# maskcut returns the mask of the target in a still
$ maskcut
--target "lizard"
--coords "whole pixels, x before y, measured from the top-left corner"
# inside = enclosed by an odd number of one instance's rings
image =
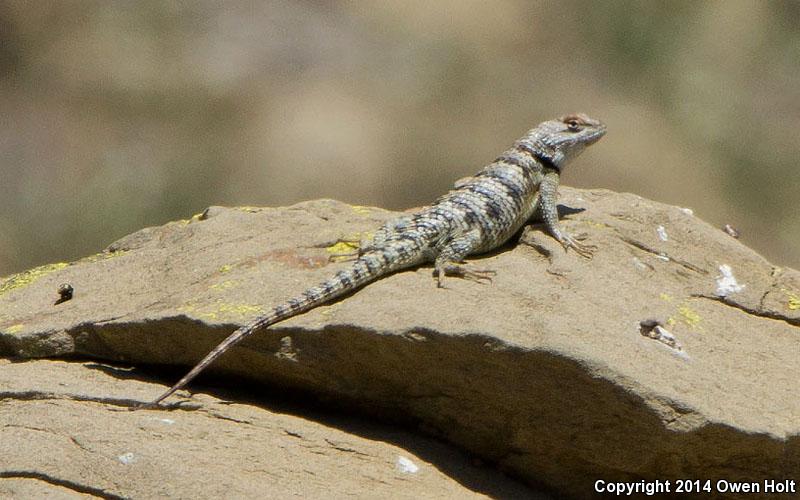
[[[388,274],[433,262],[438,287],[442,287],[445,275],[481,282],[490,281],[494,271],[472,269],[464,264],[465,257],[490,251],[504,244],[532,218],[542,220],[551,235],[567,250],[572,248],[582,257],[590,258],[594,247],[580,242],[564,230],[559,223],[556,201],[561,171],[567,163],[606,134],[606,126],[601,122],[579,113],[543,122],[531,130],[476,175],[460,180],[452,190],[439,198],[431,205],[386,223],[374,233],[372,240],[359,248],[358,255],[350,265],[323,282],[276,306],[235,331],[212,350],[181,379],[157,398],[143,407],[152,408],[186,385],[230,348],[245,338],[274,324],[310,310],[356,290]]]

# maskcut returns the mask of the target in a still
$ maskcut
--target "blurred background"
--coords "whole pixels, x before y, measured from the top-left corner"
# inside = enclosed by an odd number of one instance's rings
[[[319,197],[396,209],[426,204],[449,189],[453,181],[478,170],[539,121],[580,110],[607,122],[610,133],[565,172],[564,184],[632,192],[648,198],[693,209],[695,214],[718,227],[728,222],[741,231],[743,241],[777,264],[800,268],[800,2],[787,0],[706,2],[658,1],[365,1],[339,2],[292,0],[211,2],[25,1],[2,0],[0,8],[0,276],[46,262],[70,260],[99,251],[114,240],[140,228],[191,216],[209,205],[284,205]]]

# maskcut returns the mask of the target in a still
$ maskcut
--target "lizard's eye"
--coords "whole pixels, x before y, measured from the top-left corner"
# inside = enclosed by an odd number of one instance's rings
[[[571,119],[566,122],[568,130],[575,132],[579,131],[581,125],[579,121],[575,119]]]

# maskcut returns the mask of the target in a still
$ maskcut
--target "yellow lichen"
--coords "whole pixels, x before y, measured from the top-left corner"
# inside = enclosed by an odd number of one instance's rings
[[[800,296],[784,289],[784,293],[786,293],[788,300],[788,306],[789,310],[800,310]]]
[[[369,215],[371,211],[370,211],[369,207],[357,205],[351,205],[352,210],[357,214],[362,216]]]
[[[129,251],[127,250],[118,250],[111,252],[102,252],[87,256],[82,258],[77,261],[79,262],[86,263],[90,263],[113,258],[123,255]]]
[[[60,262],[36,267],[11,276],[5,280],[0,285],[0,296],[9,291],[29,285],[46,275],[69,266],[69,263],[64,262]]]
[[[215,290],[223,290],[234,287],[238,284],[236,281],[232,280],[227,280],[223,282],[210,285],[209,288]]]
[[[673,297],[666,293],[664,293],[662,292],[659,296],[661,299],[667,302],[671,302],[673,299]]]
[[[332,245],[326,247],[326,252],[330,254],[331,258],[342,257],[349,257],[355,255],[358,251],[360,247],[360,243],[362,239],[368,239],[372,237],[371,233],[354,233],[341,238]]]
[[[220,273],[226,273],[232,270],[233,269],[233,265],[227,264],[222,266],[218,269],[219,274]]]
[[[218,311],[222,313],[227,313],[234,314],[240,316],[251,315],[260,313],[264,309],[260,306],[251,305],[247,304],[243,304],[221,303],[219,306]]]
[[[327,246],[326,251],[333,255],[349,254],[354,252],[358,250],[359,244],[354,242],[346,241],[340,241],[328,247]]]
[[[686,324],[692,327],[698,327],[701,320],[701,316],[694,310],[687,306],[683,305],[683,306],[678,307],[678,312],[681,316]]]
[[[226,318],[240,318],[244,316],[252,316],[263,312],[263,307],[248,304],[234,303],[230,303],[219,301],[214,303],[204,304],[199,306],[194,302],[188,303],[178,308],[179,311],[192,314],[197,317],[212,320],[216,320]]]
[[[609,228],[610,226],[607,224],[602,222],[598,222],[590,220],[583,220],[582,222],[586,225],[590,227],[601,229]]]
[[[6,329],[7,333],[12,334],[18,333],[19,332],[24,328],[24,324],[19,323],[17,324],[12,325]]]

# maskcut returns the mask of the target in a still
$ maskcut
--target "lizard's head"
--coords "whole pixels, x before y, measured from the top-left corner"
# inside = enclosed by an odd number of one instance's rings
[[[567,115],[555,120],[543,122],[535,129],[536,133],[531,138],[542,154],[542,159],[548,162],[555,168],[559,169],[568,161],[576,157],[588,146],[598,141],[606,132],[606,126],[601,122],[581,113]]]

